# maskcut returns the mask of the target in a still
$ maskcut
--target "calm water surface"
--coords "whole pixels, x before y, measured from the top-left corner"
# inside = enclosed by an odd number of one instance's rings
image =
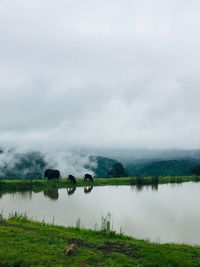
[[[114,230],[119,231],[121,226],[124,233],[142,239],[149,239],[156,242],[170,242],[194,244],[200,244],[200,183],[194,183],[190,182],[177,185],[159,185],[157,189],[149,187],[138,188],[129,186],[109,186],[89,188],[78,188],[69,190],[65,189],[53,190],[46,190],[38,193],[30,192],[4,193],[0,192],[0,208],[5,216],[12,212],[26,213],[30,217],[37,220],[44,220],[48,222],[66,226],[75,225],[77,220],[80,218],[82,226],[94,229],[97,225],[100,226],[101,216],[105,216],[107,212],[111,212],[113,216]]]

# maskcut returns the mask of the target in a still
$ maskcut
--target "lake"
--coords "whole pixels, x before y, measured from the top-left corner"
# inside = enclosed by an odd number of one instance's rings
[[[85,188],[50,190],[45,190],[37,193],[33,192],[24,192],[6,193],[0,192],[0,209],[5,217],[14,212],[25,213],[32,219],[56,224],[66,226],[75,226],[79,219],[83,227],[95,229],[101,226],[101,217],[106,215],[109,211],[112,215],[112,220],[115,230],[119,233],[121,226],[124,233],[140,239],[147,239],[156,242],[164,243],[168,242],[192,244],[196,244],[200,245],[200,183],[189,182],[181,184],[167,184],[156,187],[112,186],[102,186],[91,188]]]

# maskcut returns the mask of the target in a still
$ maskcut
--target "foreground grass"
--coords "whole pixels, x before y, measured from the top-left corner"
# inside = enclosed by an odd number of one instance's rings
[[[71,267],[80,266],[84,267],[95,266],[105,267],[110,266],[130,266],[161,267],[172,266],[177,267],[196,266],[200,266],[200,247],[196,246],[192,246],[171,244],[156,244],[113,233],[108,233],[101,231],[84,230],[78,228],[54,226],[42,223],[31,221],[21,216],[14,216],[7,220],[0,218],[0,266],[3,267],[25,266],[23,267],[40,266],[69,266]],[[69,256],[64,256],[64,250],[70,243],[75,243],[79,246],[75,255]]]
[[[200,177],[196,176],[178,176],[174,177],[170,176],[166,176],[154,177],[148,176],[146,177],[134,177],[112,178],[96,178],[93,183],[89,182],[86,182],[82,179],[78,179],[76,186],[78,187],[90,185],[94,186],[117,185],[136,185],[140,186],[145,185],[154,185],[168,183],[179,183],[193,181],[200,181]],[[54,188],[64,188],[69,187],[72,185],[67,179],[63,179],[56,181],[48,181],[44,179],[38,180],[0,180],[0,191],[6,191],[29,190],[38,191],[40,190]]]

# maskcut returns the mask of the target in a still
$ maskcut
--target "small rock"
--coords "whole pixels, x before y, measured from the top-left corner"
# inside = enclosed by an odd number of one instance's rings
[[[65,255],[71,255],[75,253],[78,247],[76,244],[73,243],[71,244],[67,247],[66,248],[64,252]]]

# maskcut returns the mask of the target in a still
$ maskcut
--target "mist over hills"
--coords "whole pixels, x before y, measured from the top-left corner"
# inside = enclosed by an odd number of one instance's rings
[[[200,149],[193,150],[175,149],[160,150],[156,149],[98,149],[96,150],[84,150],[85,152],[90,153],[97,154],[103,156],[109,157],[120,161],[124,164],[129,163],[140,161],[157,161],[166,160],[185,159],[190,158],[200,160]]]
[[[43,153],[36,151],[26,151],[20,152],[13,149],[7,150],[1,149],[0,156],[0,179],[39,179],[43,178],[45,169],[50,168],[58,169],[61,173],[61,176],[64,178],[68,177],[69,173],[79,178],[83,177],[85,173],[89,173],[96,177],[109,177],[112,170],[119,161],[99,156],[95,156],[79,154],[61,152],[53,153]],[[124,176],[123,172],[118,175]]]
[[[19,151],[15,149],[8,149],[0,148],[0,179],[24,179],[43,178],[43,173],[46,168],[55,168],[60,170],[62,177],[67,177],[70,173],[77,177],[83,177],[85,173],[89,173],[98,178],[98,177],[131,176],[135,176],[158,175],[162,176],[169,175],[176,176],[187,175],[191,175],[191,167],[200,162],[200,150],[147,150],[143,149],[131,150],[95,150],[97,151],[82,150],[78,153],[72,152],[65,152],[47,153],[36,151]],[[115,170],[116,164],[121,164],[122,168],[118,173]]]
[[[96,154],[106,157],[112,158],[119,161],[124,165],[125,169],[129,176],[133,176],[138,175],[142,176],[149,175],[169,175],[176,176],[187,175],[191,175],[191,167],[200,162],[200,149],[193,150],[175,149],[162,150],[154,149],[108,149],[88,150],[84,150],[84,152]]]

